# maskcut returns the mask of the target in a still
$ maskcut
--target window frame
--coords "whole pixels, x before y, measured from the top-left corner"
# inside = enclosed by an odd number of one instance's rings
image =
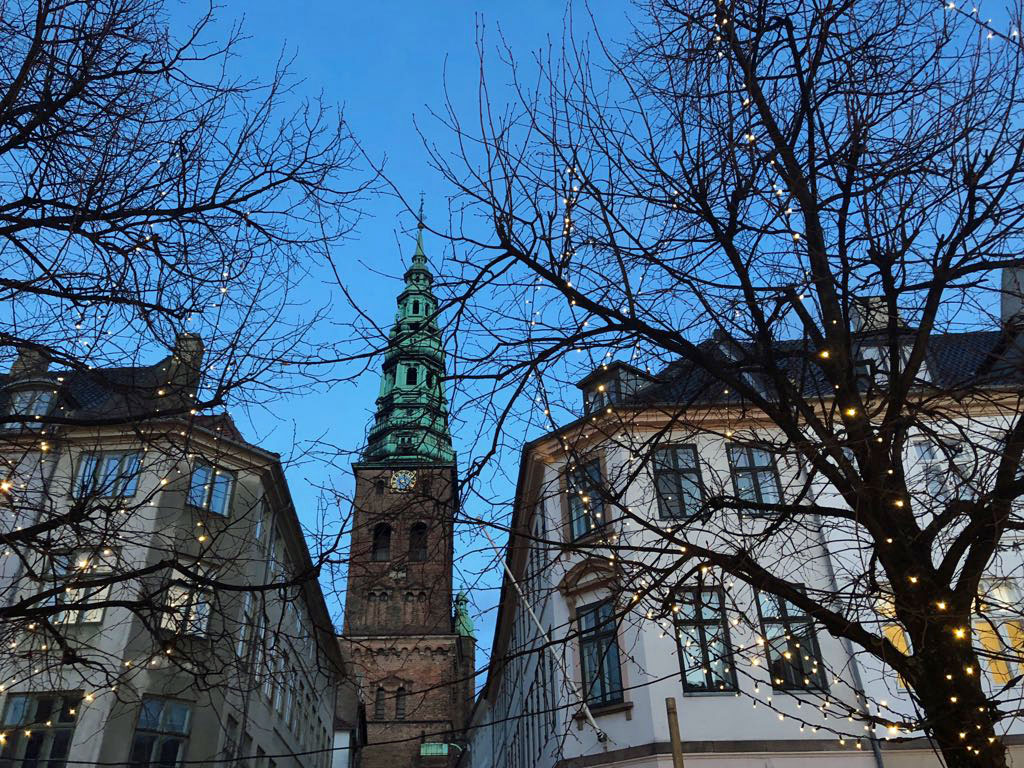
[[[113,548],[104,548],[101,553],[91,550],[70,550],[49,554],[48,581],[55,587],[63,584],[65,589],[54,596],[54,603],[58,606],[70,606],[81,601],[100,602],[109,600],[112,585],[108,584],[97,587],[84,586],[72,587],[66,585],[75,574],[87,572],[99,576],[108,575],[114,573],[114,567],[111,562],[118,556]],[[83,607],[66,607],[54,616],[54,623],[73,626],[102,624],[105,617],[106,606],[89,606]],[[82,558],[86,559],[87,566],[81,566]]]
[[[748,444],[734,443],[726,446],[727,458],[735,497],[740,500],[757,504],[783,504],[783,492],[780,475],[775,453],[767,448]],[[760,476],[769,472],[772,476],[777,497],[775,501],[765,501],[762,486],[759,480]],[[738,481],[740,475],[751,475],[755,481],[752,486],[757,498],[751,499],[744,496]],[[736,512],[752,517],[771,517],[777,513],[765,511],[746,509],[740,508]],[[739,467],[734,457],[734,451],[743,451],[750,462],[749,466]],[[755,451],[763,452],[768,458],[768,464],[756,464],[753,460]]]
[[[225,518],[230,517],[237,481],[236,473],[212,462],[205,460],[196,460],[189,475],[189,484],[186,494],[186,503],[189,507]],[[216,477],[227,477],[227,491],[224,495],[223,512],[213,508],[212,504],[217,485]],[[207,481],[200,486],[195,485],[197,473],[202,470],[210,471]],[[201,486],[203,497],[200,503],[195,503],[196,491]]]
[[[828,685],[824,670],[824,663],[813,618],[806,614],[789,615],[790,603],[784,599],[767,592],[755,590],[755,600],[771,684],[774,691],[795,691],[806,690],[828,692]],[[800,636],[793,631],[795,625],[804,624],[809,629],[808,638],[811,646],[812,668],[811,673],[803,673],[798,681],[783,677],[781,683],[777,681],[772,655],[772,643],[768,630],[768,626],[780,626],[782,630],[782,638],[788,643],[794,642]],[[762,601],[762,595],[774,601],[779,608],[780,613],[778,617],[765,617]],[[813,660],[817,661],[817,680],[814,679]],[[787,673],[793,670],[793,663],[786,664]],[[799,658],[800,669],[803,670],[804,659]],[[804,683],[803,678],[809,679],[810,683]],[[803,650],[799,643],[795,646]],[[787,644],[787,652],[792,652]],[[785,659],[788,663],[793,660]]]
[[[595,488],[598,492],[604,482],[604,466],[600,455],[577,463],[574,468],[564,473],[565,480],[570,541],[575,542],[596,534],[608,527],[609,523],[604,497],[599,493],[595,493]],[[577,532],[577,520],[585,527]],[[597,469],[596,479],[591,471],[592,467]],[[585,485],[580,482],[580,478],[590,481]],[[594,501],[595,495],[597,504],[595,509]],[[599,522],[595,523],[595,515]]]
[[[391,558],[391,548],[394,531],[393,527],[388,523],[384,521],[380,521],[374,525],[371,531],[371,537],[369,557],[371,562],[390,562]],[[383,538],[384,546],[378,547],[378,538],[379,534]]]
[[[91,498],[102,499],[131,498],[137,495],[140,475],[142,471],[142,451],[127,449],[86,451],[80,455],[72,487],[72,497],[78,499]],[[106,461],[117,458],[116,474],[112,481],[111,492],[99,492],[107,489],[99,488],[99,478],[107,473]],[[124,474],[124,465],[130,459],[135,459],[135,467],[130,475]],[[92,465],[88,471],[89,477],[84,476],[90,461]]]
[[[685,520],[699,517],[701,513],[700,508],[693,512],[687,513],[684,504],[678,505],[683,514],[670,514],[659,486],[659,478],[665,476],[672,477],[677,500],[681,501],[685,495],[682,491],[683,487],[683,477],[692,475],[691,479],[697,488],[699,505],[703,503],[707,495],[702,476],[699,453],[694,443],[669,443],[653,448],[651,459],[651,471],[660,520]],[[687,450],[692,456],[693,468],[679,468],[678,452],[682,450]],[[672,466],[660,465],[664,467],[659,471],[658,453],[669,453],[672,457]]]
[[[78,721],[77,714],[84,695],[79,691],[29,692],[9,692],[4,703],[0,725],[4,732],[10,730],[4,744],[0,745],[0,766],[6,768],[25,765],[25,746],[31,742],[32,738],[41,736],[45,741],[45,755],[42,750],[36,757],[38,764],[62,768],[66,766]],[[27,706],[23,708],[17,722],[9,721],[13,701],[24,700],[32,706],[31,715]],[[44,715],[39,716],[39,702],[48,698],[59,706],[58,716],[54,719],[52,709]],[[62,746],[68,751],[63,757],[53,757],[53,748],[58,734],[68,734]],[[25,736],[24,730],[30,730],[31,736]],[[29,716],[33,718],[47,718],[27,720]]]
[[[684,616],[683,611],[673,612],[673,624],[681,679],[684,692],[705,694],[724,693],[734,693],[739,690],[737,679],[725,602],[725,591],[719,586],[714,587],[694,585],[676,587],[673,594],[674,603],[680,603],[683,595],[693,595],[694,615],[692,619]],[[701,685],[690,684],[685,664],[687,655],[680,632],[683,627],[692,628],[696,633],[705,683]],[[715,626],[721,633],[719,639],[725,649],[726,656],[722,660],[727,666],[725,685],[713,678],[708,629]],[[708,606],[705,595],[714,595],[717,602],[716,619],[703,619],[703,607]]]
[[[213,604],[214,591],[207,587],[177,583],[171,583],[165,592],[164,608],[160,616],[160,628],[172,634],[193,637],[205,637],[209,630],[210,619],[213,612]],[[175,604],[175,596],[183,598],[184,604],[180,606]],[[197,613],[198,606],[204,607]]]
[[[400,685],[397,689],[394,696],[395,702],[394,712],[395,720],[405,720],[407,717],[407,696],[408,692],[404,685]]]
[[[579,606],[575,611],[574,621],[577,625],[581,686],[584,699],[588,706],[597,708],[616,705],[624,703],[624,687],[622,677],[622,661],[618,641],[618,623],[615,619],[615,599],[610,597]],[[588,680],[587,669],[587,646],[592,644],[597,646],[600,655],[599,674],[594,680]],[[617,681],[617,687],[613,682],[603,680],[609,649],[614,649],[614,657]],[[583,624],[584,616],[596,615],[594,628],[585,629]],[[594,683],[600,680],[602,692],[597,698],[594,694]],[[611,616],[606,619],[601,619],[601,609],[610,607]],[[605,641],[604,648],[600,646]]]
[[[408,560],[411,562],[426,562],[428,559],[429,547],[429,527],[425,521],[416,521],[410,526],[409,533],[409,541]],[[414,544],[421,545],[414,548]]]
[[[932,440],[924,434],[910,440],[912,455],[916,470],[918,486],[935,502],[943,505],[958,501],[972,501],[977,494],[976,489],[972,488],[968,481],[972,473],[973,463],[957,461],[957,457],[967,454],[969,447],[964,438],[940,436]],[[925,457],[923,448],[934,451],[936,455],[930,459]],[[933,481],[937,487],[932,487]]]
[[[192,703],[169,697],[148,695],[143,695],[139,707],[128,757],[125,764],[130,768],[147,768],[161,764],[163,744],[176,740],[178,744],[177,754],[175,764],[180,764],[186,757],[190,741],[192,718]],[[165,707],[167,703],[183,707],[186,713],[183,730],[178,731],[170,730],[163,726]],[[142,727],[143,715],[149,701],[158,701],[162,703],[155,727]],[[136,759],[137,740],[140,734],[153,734],[155,737],[149,749],[148,757],[143,761]]]
[[[8,401],[5,409],[8,419],[21,419],[17,422],[8,420],[3,427],[8,430],[22,429],[31,430],[39,430],[45,425],[40,421],[29,421],[30,417],[48,416],[54,407],[57,397],[56,391],[51,386],[31,385],[25,385],[7,390]],[[19,396],[29,394],[24,413],[15,409]],[[43,410],[28,411],[31,408],[36,407],[41,399],[45,401]]]

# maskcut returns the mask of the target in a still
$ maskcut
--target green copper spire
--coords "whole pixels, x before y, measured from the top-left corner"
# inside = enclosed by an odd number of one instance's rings
[[[419,257],[423,258],[425,264],[425,255],[423,243],[424,219],[424,202],[422,192],[421,195],[420,206],[418,216],[417,240],[414,258]]]
[[[433,277],[428,268],[423,246],[424,221],[421,199],[416,248],[411,265],[404,275],[405,285],[397,300],[398,310],[384,359],[382,380],[374,424],[370,430],[364,456],[365,462],[384,462],[403,461],[425,463],[451,463],[455,461],[449,429],[447,402],[444,391],[444,352],[437,317],[438,302],[432,291]]]

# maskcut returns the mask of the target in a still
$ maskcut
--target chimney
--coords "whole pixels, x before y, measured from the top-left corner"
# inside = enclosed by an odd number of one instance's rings
[[[1003,268],[1001,278],[1001,295],[1000,318],[1002,326],[1008,327],[1024,323],[1024,317],[1022,313],[1024,309],[1024,268]]]
[[[49,367],[51,360],[49,353],[44,348],[35,346],[20,346],[16,360],[12,363],[9,374],[10,379],[21,379],[44,374]]]
[[[179,390],[185,390],[194,395],[198,388],[201,376],[201,369],[204,353],[204,346],[201,338],[198,334],[187,332],[181,332],[176,336],[175,343],[171,356],[168,361],[168,383],[173,388]]]

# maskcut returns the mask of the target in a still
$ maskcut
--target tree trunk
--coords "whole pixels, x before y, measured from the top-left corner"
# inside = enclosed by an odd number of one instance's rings
[[[921,671],[913,686],[924,712],[926,723],[925,730],[941,751],[947,768],[979,768],[1004,768],[1008,765],[1005,747],[995,730],[994,708],[982,688],[982,671],[969,639],[956,639],[950,632],[949,639],[932,636],[924,653],[917,657]]]

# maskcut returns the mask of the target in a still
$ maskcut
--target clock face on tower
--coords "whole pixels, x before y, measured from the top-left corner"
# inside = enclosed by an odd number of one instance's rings
[[[390,485],[392,490],[400,493],[404,493],[412,490],[416,483],[416,472],[404,469],[393,472],[390,479]]]

